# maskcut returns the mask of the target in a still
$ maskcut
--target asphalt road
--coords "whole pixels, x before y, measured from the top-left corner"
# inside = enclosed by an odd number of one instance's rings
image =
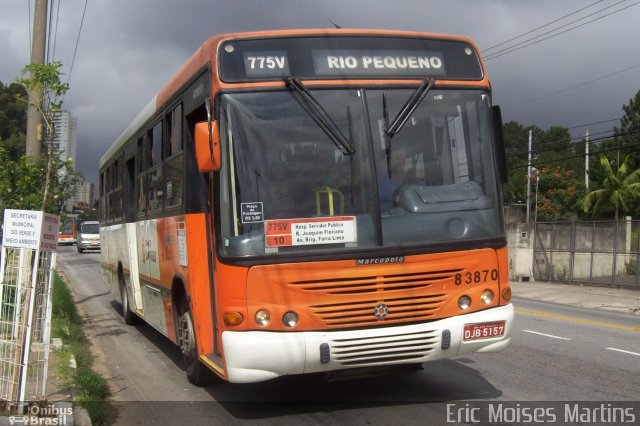
[[[86,330],[92,340],[96,355],[96,367],[109,381],[114,395],[115,424],[241,424],[249,422],[262,424],[442,424],[450,420],[474,423],[465,407],[471,402],[540,401],[531,404],[544,406],[544,401],[593,401],[604,402],[640,400],[640,324],[637,316],[585,309],[525,299],[513,298],[517,316],[514,336],[509,350],[495,354],[476,354],[424,364],[424,370],[336,382],[326,382],[322,376],[287,377],[263,383],[238,385],[220,382],[204,388],[190,386],[181,367],[178,347],[147,325],[125,326],[118,307],[102,282],[99,253],[76,254],[74,247],[59,249],[59,265],[63,267],[79,305],[86,316]],[[445,400],[461,411],[450,413]],[[636,420],[640,418],[640,408],[635,408]]]

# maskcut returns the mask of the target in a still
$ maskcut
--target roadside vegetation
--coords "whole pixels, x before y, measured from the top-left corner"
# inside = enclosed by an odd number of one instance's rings
[[[74,402],[86,408],[94,425],[105,425],[109,423],[110,413],[110,406],[108,401],[111,395],[106,379],[92,369],[92,362],[93,358],[90,351],[90,345],[82,329],[82,321],[71,293],[66,282],[56,273],[52,294],[52,337],[62,338],[63,348],[57,352],[58,364],[56,370],[57,374],[61,381],[61,385],[70,389],[73,396]]]
[[[607,220],[618,219],[623,215],[630,215],[635,218],[640,218],[640,171],[640,90],[622,108],[619,124],[610,130],[591,134],[589,141],[589,187],[585,183],[585,171],[586,139],[572,137],[570,128],[552,126],[546,130],[533,126],[528,126],[512,121],[504,124],[503,130],[507,155],[508,183],[503,186],[505,205],[518,204],[523,205],[527,198],[528,144],[529,130],[532,134],[531,162],[533,167],[530,186],[532,193],[536,193],[537,221]],[[583,131],[590,128],[586,125],[576,127],[583,127]]]
[[[62,161],[59,153],[55,152],[53,144],[47,142],[55,139],[56,130],[53,124],[55,115],[61,110],[62,100],[69,89],[68,85],[61,82],[61,62],[55,62],[43,65],[28,65],[20,72],[24,76],[29,75],[29,77],[18,78],[15,83],[5,86],[0,82],[0,162],[3,166],[0,170],[0,209],[8,208],[13,209],[40,210],[59,215],[62,204],[74,195],[76,185],[80,180],[80,175],[74,171],[72,160]],[[39,158],[26,157],[26,121],[28,102],[26,92],[31,89],[41,90],[43,94],[43,103],[33,104],[44,123],[41,136],[44,152]]]

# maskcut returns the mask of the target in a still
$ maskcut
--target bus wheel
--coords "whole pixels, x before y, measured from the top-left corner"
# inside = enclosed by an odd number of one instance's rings
[[[212,374],[208,369],[199,359],[197,349],[197,345],[194,330],[192,318],[189,308],[183,306],[180,311],[183,313],[179,314],[178,333],[178,338],[179,344],[182,354],[183,363],[186,373],[188,381],[192,384],[198,386],[202,386],[211,382]]]
[[[128,297],[128,293],[125,286],[124,280],[121,276],[119,280],[120,282],[119,288],[120,286],[121,304],[122,313],[124,320],[125,324],[132,325],[136,324],[136,320],[137,318],[135,314],[131,311]]]

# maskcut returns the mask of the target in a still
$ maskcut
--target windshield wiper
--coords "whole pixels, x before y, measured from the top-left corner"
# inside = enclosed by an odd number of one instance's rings
[[[390,136],[388,135],[389,123],[388,111],[387,104],[386,93],[383,92],[382,97],[383,108],[384,132],[384,141],[386,160],[387,171],[389,179],[392,179],[391,156]]]
[[[356,152],[351,140],[347,139],[326,111],[318,101],[303,84],[300,80],[285,76],[283,79],[287,87],[298,95],[296,99],[307,113],[325,133],[329,138],[341,151],[344,155],[351,156]]]
[[[385,134],[390,139],[400,132],[406,122],[420,104],[426,95],[435,83],[435,79],[431,78],[427,78],[413,94],[409,98],[387,128]],[[386,101],[384,106],[386,115]]]
[[[354,155],[349,156],[351,176],[350,174],[350,188],[351,204],[354,205],[354,199],[355,190],[354,183],[356,179],[356,172],[355,168]],[[353,147],[353,122],[351,113],[349,105],[347,108],[347,116],[349,135],[349,141],[351,146]]]

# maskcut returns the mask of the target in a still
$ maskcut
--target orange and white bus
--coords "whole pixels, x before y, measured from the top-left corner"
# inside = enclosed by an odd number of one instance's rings
[[[121,302],[126,323],[141,318],[181,348],[189,381],[201,385],[211,371],[229,382],[258,382],[285,375],[329,372],[336,375],[424,363],[465,353],[498,351],[508,347],[513,321],[500,188],[505,172],[499,108],[491,105],[491,87],[476,45],[466,37],[409,32],[335,29],[256,32],[215,36],[204,43],[130,124],[100,160],[102,262],[105,281]]]
[[[60,224],[58,238],[58,245],[71,245],[76,244],[77,240],[76,219],[68,216],[61,219]]]

